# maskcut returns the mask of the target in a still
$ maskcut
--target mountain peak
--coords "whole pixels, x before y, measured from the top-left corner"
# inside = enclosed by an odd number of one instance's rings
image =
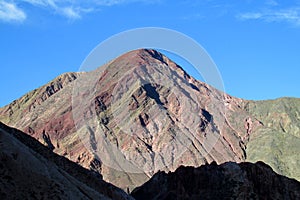
[[[9,115],[9,113],[0,111],[7,120],[9,125],[17,126],[43,143],[45,143],[43,135],[46,135],[47,143],[51,143],[55,147],[53,151],[87,168],[96,165],[96,172],[103,174],[104,179],[122,188],[132,188],[143,183],[153,174],[160,170],[173,171],[183,163],[193,166],[199,166],[214,160],[219,163],[227,161],[244,161],[244,156],[242,142],[248,137],[243,129],[237,133],[227,123],[223,129],[223,105],[221,94],[216,93],[214,89],[192,78],[180,67],[176,63],[154,49],[139,49],[124,54],[94,71],[84,73],[69,86],[63,87],[60,91],[50,96],[32,109],[27,109],[29,105],[25,104],[18,105],[14,110],[26,110],[21,114]],[[118,159],[111,159],[111,151],[100,151],[104,148],[102,144],[112,145]],[[244,118],[249,118],[248,114],[233,104],[232,107]],[[244,122],[240,121],[238,126],[243,128]],[[78,135],[78,130],[87,136]],[[255,130],[255,122],[253,122],[252,130]],[[218,107],[211,106],[214,102]],[[32,96],[34,102],[36,96]],[[118,170],[119,176],[115,175]],[[220,138],[220,142],[216,141]],[[238,138],[234,140],[230,138]]]
[[[133,61],[141,59],[144,60],[154,59],[164,63],[169,59],[161,53],[153,49],[136,49],[138,50],[133,50],[126,53],[117,58],[116,60],[121,59],[127,60],[131,60]]]
[[[153,49],[136,49],[138,50],[133,50],[124,54],[113,60],[107,65],[106,66],[106,70],[114,73],[118,73],[115,71],[117,70],[119,74],[123,74],[136,68],[146,67],[150,69],[159,68],[159,70],[162,70],[161,73],[165,73],[162,71],[167,70],[176,71],[177,74],[186,80],[190,80],[191,78],[185,70],[180,66],[163,54]],[[157,66],[161,66],[160,68]]]
[[[273,106],[265,112],[269,102],[263,103],[251,102],[241,99],[234,98],[190,77],[181,67],[161,53],[152,49],[137,49],[124,54],[94,71],[84,73],[63,75],[0,110],[0,120],[13,127],[17,127],[43,143],[51,144],[55,147],[53,151],[68,158],[84,167],[102,174],[104,179],[124,189],[131,189],[145,182],[155,173],[159,171],[174,171],[182,164],[197,167],[201,165],[215,161],[219,164],[229,161],[241,162],[247,159],[262,159],[261,153],[268,157],[269,152],[277,154],[277,149],[268,149],[258,150],[257,142],[265,143],[261,139],[260,134],[271,142],[277,137],[276,143],[289,147],[290,153],[285,158],[294,159],[294,152],[297,152],[297,139],[299,126],[290,127],[290,123],[297,124],[299,110],[287,117],[287,110],[296,109],[299,102],[279,104],[278,109]],[[297,162],[286,162],[282,160],[277,169],[297,169]],[[285,133],[285,138],[290,130],[295,131],[295,135],[289,136],[291,142],[282,143],[281,131]],[[292,177],[296,177],[300,172],[296,170]],[[102,151],[103,147],[107,144],[107,151]],[[277,110],[283,108],[280,116]],[[294,105],[291,107],[286,110],[287,105]],[[266,148],[270,145],[258,145]],[[278,130],[278,134],[272,134]],[[281,147],[280,152],[285,150]]]

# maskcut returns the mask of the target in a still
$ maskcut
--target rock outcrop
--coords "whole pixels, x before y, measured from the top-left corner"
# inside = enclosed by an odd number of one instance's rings
[[[277,174],[267,165],[262,162],[258,162],[254,164],[250,163],[243,163],[239,164],[233,163],[225,163],[219,166],[215,163],[209,165],[205,165],[198,168],[190,167],[179,167],[175,172],[171,173],[160,172],[156,174],[146,183],[140,187],[136,188],[131,194],[137,200],[165,200],[170,199],[185,200],[183,199],[193,200],[235,199],[239,200],[250,199],[274,199],[291,200],[300,198],[300,183],[296,180],[287,178]]]

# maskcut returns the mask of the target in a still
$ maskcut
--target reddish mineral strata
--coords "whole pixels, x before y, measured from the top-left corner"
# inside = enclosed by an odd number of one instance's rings
[[[246,161],[246,146],[252,134],[262,127],[262,123],[250,114],[245,108],[248,101],[233,97],[191,77],[179,66],[165,56],[154,50],[142,49],[129,52],[111,61],[105,65],[91,72],[79,73],[67,73],[60,76],[49,83],[27,94],[10,104],[0,109],[0,120],[9,125],[20,129],[46,145],[53,144],[54,152],[64,156],[86,168],[91,169],[102,174],[104,179],[124,189],[131,189],[142,184],[149,179],[152,175],[160,170],[169,171],[174,171],[181,165],[197,167],[215,161],[219,164],[230,161],[239,162]],[[107,165],[106,161],[111,155],[102,151],[100,155],[94,155],[93,145],[97,146],[97,134],[103,134],[109,142],[121,152],[124,158],[135,164],[140,169],[135,172],[123,171]],[[85,146],[79,134],[88,133],[91,144]],[[91,119],[95,119],[104,132],[95,133],[95,126],[91,124]],[[72,103],[75,93],[78,92],[77,99]],[[43,132],[48,136],[44,142]],[[93,94],[89,93],[92,85]],[[183,142],[178,140],[178,136]]]

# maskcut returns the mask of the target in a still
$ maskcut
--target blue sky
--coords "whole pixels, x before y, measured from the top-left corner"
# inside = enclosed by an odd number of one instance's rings
[[[223,79],[226,92],[234,96],[249,99],[271,99],[285,96],[300,97],[299,83],[300,67],[300,0],[292,0],[288,1],[280,0],[186,0],[181,1],[161,0],[52,0],[0,0],[0,57],[2,74],[0,85],[1,94],[0,107],[5,105],[29,91],[42,85],[64,72],[77,71],[85,58],[94,47],[104,40],[113,35],[129,29],[144,27],[162,27],[176,30],[193,38],[205,48],[217,65]]]

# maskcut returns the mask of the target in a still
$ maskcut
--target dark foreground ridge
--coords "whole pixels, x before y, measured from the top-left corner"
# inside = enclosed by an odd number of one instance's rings
[[[30,136],[16,129],[7,126],[0,122],[0,200],[9,199],[117,199],[122,200],[133,199],[120,189],[102,180],[102,176],[82,167],[79,165],[70,161],[64,157],[56,154]]]
[[[279,175],[273,171],[271,167],[262,162],[258,162],[254,164],[250,163],[243,163],[239,164],[230,162],[219,165],[214,163],[197,168],[191,167],[181,167],[172,173],[159,172],[152,177],[149,181],[140,187],[136,188],[131,194],[137,200],[159,200],[184,199],[189,200],[210,199],[212,200],[219,199],[281,199],[279,200],[288,199],[293,200],[300,199],[300,183],[295,180]]]

